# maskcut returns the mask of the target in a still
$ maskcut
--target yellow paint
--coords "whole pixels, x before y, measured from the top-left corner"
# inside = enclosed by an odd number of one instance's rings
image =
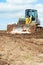
[[[31,18],[26,18],[26,24],[28,24],[32,23],[32,16],[29,17]]]
[[[26,18],[26,24],[29,24],[30,19],[28,18]]]

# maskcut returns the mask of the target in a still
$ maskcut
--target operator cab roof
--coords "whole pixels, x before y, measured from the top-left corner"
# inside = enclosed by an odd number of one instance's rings
[[[38,11],[34,9],[26,9],[25,12],[26,10],[31,11],[31,10],[34,11]]]

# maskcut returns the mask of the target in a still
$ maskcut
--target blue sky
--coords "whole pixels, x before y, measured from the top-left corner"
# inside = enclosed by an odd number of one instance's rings
[[[43,25],[43,0],[0,0],[0,29],[2,30],[7,28],[7,24],[17,23],[19,18],[20,17],[24,17],[25,11],[25,9],[28,9],[26,8],[31,9],[37,9],[38,11],[39,19],[42,27]]]
[[[6,0],[0,0],[0,2],[6,2]]]

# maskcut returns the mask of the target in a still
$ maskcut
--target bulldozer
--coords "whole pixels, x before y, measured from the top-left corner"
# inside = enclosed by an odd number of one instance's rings
[[[26,9],[25,12],[25,17],[23,18],[24,17],[19,18],[18,22],[17,23],[17,24],[8,25],[7,27],[7,31],[11,30],[10,31],[10,33],[17,33],[22,34],[20,33],[24,34],[27,33],[25,34],[30,33],[35,33],[37,31],[41,31],[39,30],[43,28],[40,27],[40,22],[38,18],[38,14],[37,10],[33,9]]]
[[[18,23],[22,24],[20,23],[24,24],[23,23],[30,25],[34,25],[38,24],[39,26],[40,23],[38,19],[38,15],[37,10],[31,9],[26,9],[25,11],[25,15],[24,22],[22,18],[20,18]]]

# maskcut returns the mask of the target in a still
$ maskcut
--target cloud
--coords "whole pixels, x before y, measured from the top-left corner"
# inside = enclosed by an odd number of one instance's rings
[[[21,4],[28,3],[37,2],[37,0],[7,0],[8,3],[20,4],[23,3]]]
[[[23,5],[14,5],[14,4],[8,4],[8,3],[5,3],[6,4],[2,3],[0,4],[0,12],[1,14],[0,15],[2,15],[5,16],[5,18],[16,18],[17,17],[23,16],[25,14],[25,9],[35,9],[38,10],[38,12],[40,17],[43,17],[42,14],[43,13],[43,4],[36,4],[37,5],[29,4],[29,5],[24,5],[24,6]],[[2,12],[2,13],[1,13]]]
[[[39,19],[40,19],[42,25],[43,17],[43,4],[38,4],[40,3],[37,4],[36,2],[39,0],[7,0],[6,3],[0,3],[0,19],[6,19],[8,22],[6,23],[10,23],[9,22],[9,19],[14,19],[13,20],[13,22],[14,22],[14,20],[19,18],[20,17],[25,15],[25,9],[34,9],[38,10]],[[36,3],[35,5],[31,3]],[[12,20],[11,20],[10,21],[12,21]]]
[[[6,11],[10,11],[20,9],[18,10],[23,9],[24,9],[28,7],[31,7],[31,5],[33,2],[37,2],[39,0],[6,0],[6,3],[0,3],[0,10]]]
[[[36,4],[35,8],[37,9],[40,17],[43,17],[43,4]]]
[[[20,16],[24,16],[25,12],[25,9],[33,8],[33,5],[28,4],[30,5],[25,4],[27,5],[18,5],[6,3],[1,3],[0,6],[0,17],[11,18],[19,18]]]
[[[36,2],[38,0],[7,0],[7,2],[5,3],[0,3],[0,11],[1,15],[4,15],[6,19],[6,16],[8,18],[13,17],[11,18],[22,16],[24,12],[25,15],[24,11],[25,13],[25,9],[37,9],[39,14],[39,16],[43,17],[42,15],[43,11],[43,4],[36,4],[34,5],[29,3]],[[25,3],[26,2],[30,4],[21,5],[11,4],[12,2],[15,3],[20,3],[22,1]],[[2,13],[1,14],[1,12],[2,12]]]

